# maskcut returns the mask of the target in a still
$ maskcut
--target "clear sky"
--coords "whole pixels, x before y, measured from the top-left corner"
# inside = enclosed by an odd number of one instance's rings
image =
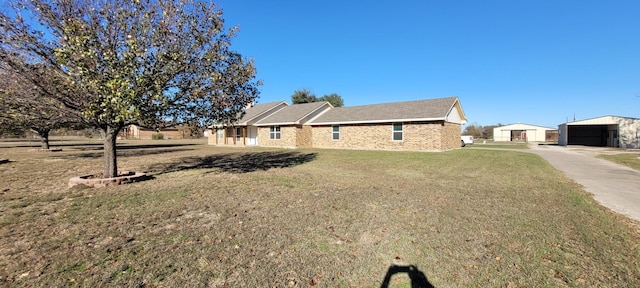
[[[233,49],[254,59],[258,70],[258,77],[264,81],[258,103],[284,100],[290,102],[294,90],[309,89],[319,96],[336,92],[343,97],[346,106],[458,96],[469,122],[484,125],[522,123],[553,127],[566,121],[579,120],[608,115],[640,118],[640,0],[590,1],[557,0],[487,1],[469,0],[447,1],[353,1],[349,0],[307,1],[217,0],[217,4],[222,10],[227,26],[238,25],[241,29],[233,44]]]

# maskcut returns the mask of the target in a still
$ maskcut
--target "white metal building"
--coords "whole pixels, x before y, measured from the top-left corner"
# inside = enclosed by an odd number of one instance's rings
[[[553,128],[519,123],[504,126],[493,128],[493,137],[494,141],[499,142],[503,141],[516,142],[525,142],[529,141],[534,142],[542,142],[547,141],[547,131],[557,131]]]
[[[613,116],[604,116],[600,117],[565,123],[559,125],[559,135],[558,144],[563,146],[570,145],[578,145],[608,147],[640,148],[640,119],[636,118]]]

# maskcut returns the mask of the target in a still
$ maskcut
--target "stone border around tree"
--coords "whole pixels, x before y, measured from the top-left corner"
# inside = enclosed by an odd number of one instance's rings
[[[146,173],[126,171],[120,173],[120,176],[111,178],[97,178],[94,174],[81,176],[71,178],[68,183],[69,187],[73,187],[79,185],[83,185],[91,187],[99,187],[112,186],[131,183],[147,180],[148,178]]]

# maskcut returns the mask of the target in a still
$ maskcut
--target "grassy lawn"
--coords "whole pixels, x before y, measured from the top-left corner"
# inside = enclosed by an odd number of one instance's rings
[[[506,142],[490,142],[484,143],[481,141],[477,141],[473,144],[471,144],[464,147],[465,148],[483,148],[504,149],[528,149],[528,143],[512,142],[514,143]]]
[[[0,157],[12,160],[0,166],[0,280],[6,286],[239,287],[380,287],[391,264],[414,264],[435,287],[640,287],[640,231],[636,224],[601,207],[577,185],[534,154],[492,149],[465,149],[436,153],[304,149],[292,150],[256,148],[236,149],[207,146],[201,141],[120,141],[119,169],[149,172],[155,179],[127,185],[94,189],[66,187],[70,177],[102,171],[101,142],[53,142],[63,152],[31,153],[27,142],[0,142]],[[406,273],[393,276],[390,287],[411,287]]]
[[[630,167],[637,170],[640,170],[640,153],[622,153],[618,154],[602,154],[598,155],[598,157]]]

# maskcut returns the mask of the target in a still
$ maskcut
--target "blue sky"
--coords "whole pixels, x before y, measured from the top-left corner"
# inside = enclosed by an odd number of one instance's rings
[[[343,97],[346,106],[458,96],[470,123],[484,125],[522,123],[554,127],[575,116],[577,120],[609,115],[639,117],[640,89],[640,1],[567,1],[503,1],[281,1],[217,0],[228,26],[239,25],[240,31],[232,46],[235,50],[255,59],[259,78],[264,81],[258,103],[284,100],[290,102],[290,95],[297,89],[310,89],[318,95],[337,93]]]

